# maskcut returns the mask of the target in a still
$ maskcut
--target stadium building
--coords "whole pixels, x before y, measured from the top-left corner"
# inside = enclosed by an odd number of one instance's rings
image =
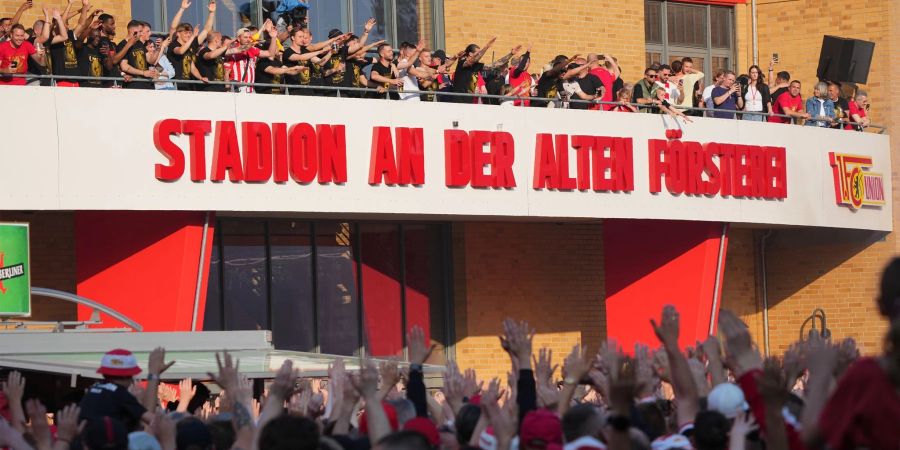
[[[487,378],[509,370],[497,355],[501,319],[509,316],[527,320],[538,328],[537,344],[565,354],[579,341],[594,347],[609,335],[627,346],[636,341],[655,342],[648,321],[668,302],[680,308],[685,346],[713,332],[716,314],[723,307],[738,312],[766,353],[779,354],[811,326],[823,327],[821,309],[833,337],[853,336],[867,354],[879,351],[885,327],[873,303],[881,268],[900,248],[894,229],[895,132],[900,84],[890,81],[891,63],[900,60],[899,3],[865,0],[848,10],[840,0],[741,1],[578,0],[562,5],[542,1],[392,0],[383,2],[316,0],[309,11],[316,38],[335,28],[357,31],[369,16],[379,19],[376,37],[395,43],[420,39],[451,54],[497,35],[496,56],[523,42],[533,45],[533,73],[558,54],[601,52],[617,56],[626,82],[638,81],[647,63],[691,56],[707,77],[719,67],[742,73],[755,61],[765,68],[772,54],[780,55],[776,70],[786,70],[803,82],[803,98],[812,94],[823,34],[875,42],[867,84],[874,127],[866,133],[776,124],[700,118],[684,126],[662,115],[335,98],[0,86],[6,116],[0,123],[0,221],[31,224],[31,286],[75,293],[122,314],[148,332],[270,330],[274,349],[332,355],[403,356],[405,329],[420,324],[440,349],[433,363],[450,357]],[[130,16],[141,17],[163,31],[173,0],[95,0],[91,3],[115,15],[121,35]],[[275,1],[220,1],[216,26],[224,32],[264,19]],[[85,321],[92,309],[34,293],[30,321]],[[201,23],[204,2],[195,2],[184,21]],[[0,0],[0,16],[11,16],[19,2]],[[123,322],[104,313],[103,327]],[[30,10],[22,23],[37,18]]]

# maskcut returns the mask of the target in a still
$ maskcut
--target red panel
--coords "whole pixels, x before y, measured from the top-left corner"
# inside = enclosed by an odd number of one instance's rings
[[[201,250],[204,213],[196,212],[81,211],[75,214],[77,293],[115,309],[142,325],[145,331],[190,331]],[[206,247],[203,252],[203,263],[199,270],[202,275],[197,329],[202,329],[202,320],[205,308],[206,286],[213,237],[212,214]],[[79,307],[78,314],[79,320],[86,320],[91,316],[88,308]],[[102,327],[121,326],[118,322],[104,315]]]
[[[654,347],[659,344],[648,321],[652,318],[658,320],[662,307],[667,304],[676,305],[681,315],[681,346],[693,345],[707,336],[711,316],[719,247],[723,225],[718,223],[675,221],[625,220],[605,220],[603,224],[607,322],[607,335],[614,338],[627,350],[633,348],[633,343],[642,342]]]
[[[398,225],[388,224],[362,224],[360,228],[362,267],[362,283],[365,331],[368,338],[368,351],[373,356],[400,356],[403,350],[401,290],[400,279],[399,230]]]
[[[406,288],[405,296],[406,306],[406,327],[407,331],[416,326],[421,327],[425,334],[426,342],[431,342],[430,324],[431,318],[430,277],[436,268],[431,267],[431,259],[434,255],[429,246],[429,229],[424,227],[410,227],[404,231],[405,243],[405,266],[406,272],[405,276]]]

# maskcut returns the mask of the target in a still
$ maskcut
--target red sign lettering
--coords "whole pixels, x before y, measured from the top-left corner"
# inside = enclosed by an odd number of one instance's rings
[[[241,141],[234,121],[216,121],[214,130],[211,121],[165,119],[154,125],[154,144],[159,152],[167,158],[169,164],[155,164],[155,178],[164,181],[176,181],[184,174],[185,158],[183,151],[171,138],[183,134],[189,137],[190,147],[190,175],[192,181],[201,182],[207,180],[206,161],[206,135],[214,131],[213,152],[209,180],[216,182],[224,181],[226,177],[233,182],[265,183],[274,178],[274,182],[283,183],[287,181],[288,175],[298,183],[308,183],[317,178],[320,183],[345,183],[347,179],[345,130],[343,125],[317,125],[315,129],[310,124],[297,124],[288,129],[285,123],[268,124],[259,122],[245,122],[241,124]]]
[[[664,178],[666,190],[675,195],[685,194],[710,196],[715,195],[750,198],[787,198],[785,149],[780,147],[768,147],[711,143],[704,145],[694,142],[649,140],[649,157],[650,193],[661,193]]]
[[[576,151],[576,178],[571,178],[569,167],[569,139],[567,135],[553,135],[542,133],[537,135],[535,151],[534,176],[532,185],[533,189],[582,190],[629,192],[633,190],[632,140],[628,138],[601,137],[577,135],[571,137],[571,147]]]
[[[470,185],[474,187],[513,188],[516,184],[512,168],[515,158],[515,149],[513,136],[506,132],[473,131],[469,132],[456,129],[444,131],[445,165],[445,184],[449,187],[462,187]],[[486,152],[485,146],[489,146]]]

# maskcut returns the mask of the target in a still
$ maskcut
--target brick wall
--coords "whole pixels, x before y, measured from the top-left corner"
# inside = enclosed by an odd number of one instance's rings
[[[91,5],[95,8],[102,9],[103,11],[112,15],[116,18],[117,36],[124,36],[126,23],[131,19],[131,2],[126,0],[92,0]],[[35,0],[33,8],[25,12],[21,20],[22,25],[27,29],[31,27],[37,19],[43,19],[43,13],[41,8],[46,7],[64,10],[68,2],[67,0]],[[0,0],[0,17],[12,17],[18,8],[23,2],[23,0]],[[82,3],[78,2],[72,8],[80,8]],[[75,18],[70,23],[74,24]]]
[[[736,314],[749,325],[752,338],[762,346],[763,340],[763,323],[761,311],[761,302],[757,290],[755,246],[757,242],[754,230],[746,228],[738,228],[730,227],[728,234],[728,246],[722,288],[721,308],[730,310]]]
[[[30,223],[32,286],[48,288],[74,293],[76,289],[75,282],[74,215],[70,212],[20,212],[0,211],[0,222],[25,222]],[[32,297],[32,320],[41,321],[68,320],[76,320],[76,304],[61,300],[38,297]]]
[[[535,351],[544,346],[553,349],[555,360],[561,361],[576,343],[584,343],[594,351],[605,336],[605,313],[601,227],[599,223],[583,224],[530,223],[454,223],[454,271],[456,330],[456,357],[462,367],[476,369],[481,379],[504,375],[509,371],[509,362],[499,345],[498,335],[502,332],[501,321],[507,317],[526,320],[536,328]]]
[[[516,44],[533,43],[532,54],[533,60],[530,72],[539,73],[542,67],[558,54],[570,55],[603,52],[616,56],[624,72],[623,79],[631,81],[639,79],[642,74],[645,56],[644,35],[644,15],[643,0],[600,0],[565,2],[549,2],[541,0],[497,1],[465,0],[444,0],[446,47],[448,54],[458,52],[471,43],[482,46],[493,36],[499,36],[494,49],[498,58],[504,55]],[[482,61],[491,62],[490,51]]]

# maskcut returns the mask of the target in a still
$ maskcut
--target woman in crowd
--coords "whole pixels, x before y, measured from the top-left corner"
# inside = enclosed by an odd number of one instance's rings
[[[814,88],[814,95],[807,99],[805,107],[810,117],[804,124],[808,126],[825,127],[830,127],[835,118],[835,111],[833,101],[827,97],[827,83],[823,82],[818,82]]]
[[[752,65],[749,69],[747,83],[741,85],[741,95],[744,99],[744,112],[768,113],[771,109],[771,101],[769,89],[761,70],[758,65]],[[763,122],[765,120],[765,116],[761,114],[742,114],[743,120]]]

